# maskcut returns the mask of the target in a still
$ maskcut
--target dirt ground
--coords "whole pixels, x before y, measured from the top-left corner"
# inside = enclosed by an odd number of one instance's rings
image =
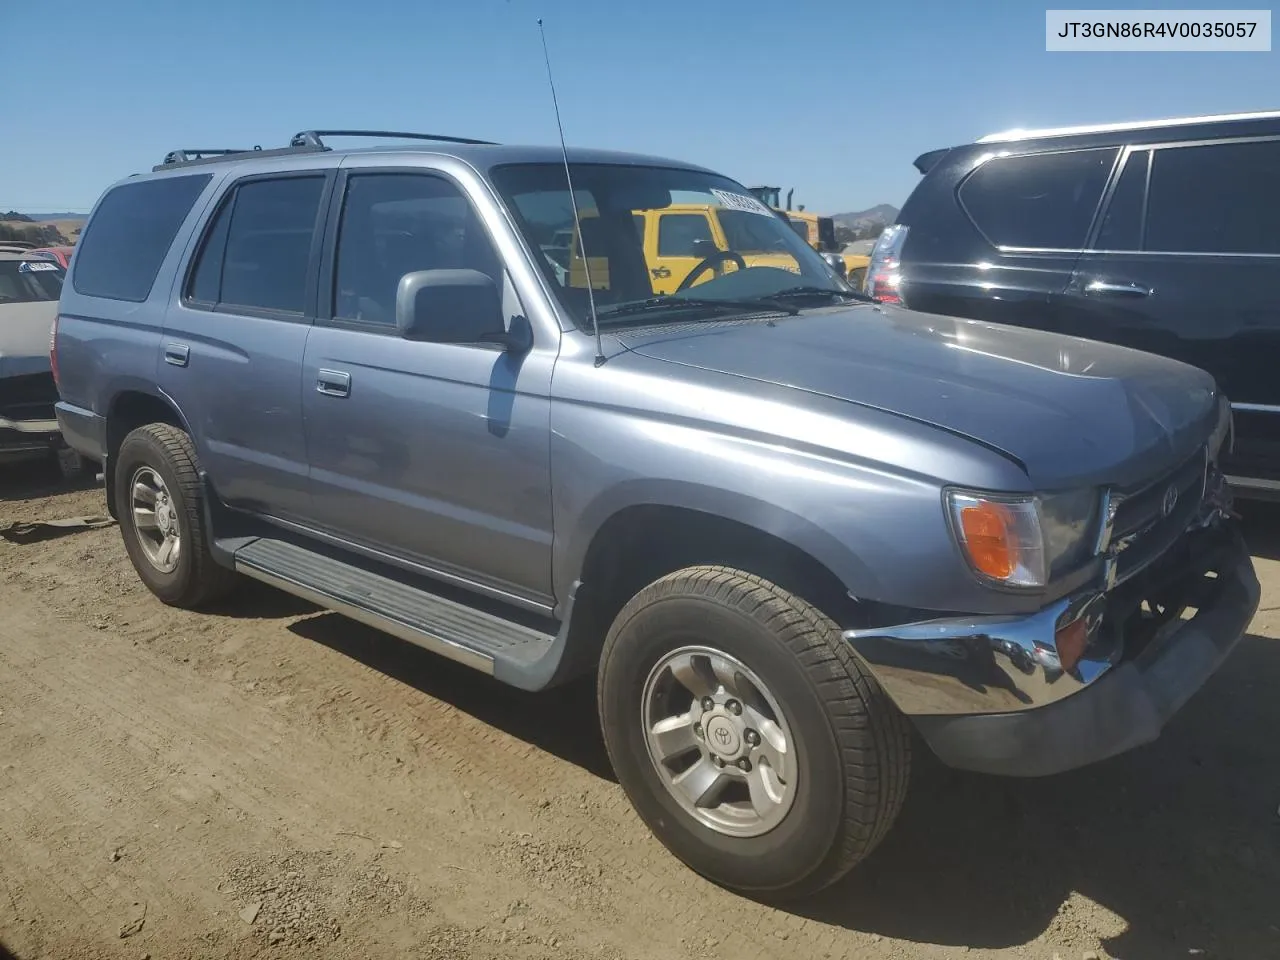
[[[1084,771],[1028,783],[957,774],[923,761],[897,829],[871,859],[837,887],[787,913],[731,895],[695,877],[648,836],[610,775],[586,684],[547,695],[525,695],[386,636],[250,583],[217,614],[194,615],[164,607],[139,585],[112,526],[22,545],[0,541],[0,958],[409,958],[415,960],[518,958],[1006,958],[1160,960],[1192,956],[1257,960],[1280,953],[1280,510],[1249,510],[1246,527],[1265,584],[1262,608],[1239,649],[1155,744]],[[10,471],[0,485],[0,523],[105,513],[98,489],[58,487],[41,471]]]

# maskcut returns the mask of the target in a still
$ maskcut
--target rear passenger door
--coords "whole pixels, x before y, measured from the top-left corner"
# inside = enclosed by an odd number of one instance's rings
[[[1089,252],[1081,258],[1070,288],[1077,323],[1072,332],[1169,356],[1205,369],[1214,376],[1235,407],[1236,445],[1231,471],[1280,479],[1280,380],[1275,373],[1280,344],[1280,137],[1244,140],[1146,145],[1130,148]]]
[[[1062,309],[1064,295],[1119,153],[1118,147],[989,156],[963,178],[950,201],[957,204],[972,233],[963,229],[931,231],[929,221],[947,222],[950,218],[939,216],[911,226],[904,254],[908,305],[914,309],[1063,332],[1071,321]]]
[[[307,343],[303,392],[315,524],[319,531],[372,551],[537,604],[550,603],[551,535],[549,383],[558,342],[536,342],[528,353],[505,352],[489,344],[442,342],[402,339],[396,326],[396,291],[404,274],[427,269],[474,269],[491,277],[503,294],[503,312],[509,323],[525,314],[484,223],[457,180],[437,171],[357,166],[343,173],[333,205],[321,313]]]
[[[309,490],[301,404],[302,358],[314,313],[320,218],[333,175],[322,169],[243,177],[232,184],[209,214],[182,281],[180,296],[166,316],[159,381],[188,417],[203,462],[221,499],[234,506],[285,519],[302,519],[308,514]]]

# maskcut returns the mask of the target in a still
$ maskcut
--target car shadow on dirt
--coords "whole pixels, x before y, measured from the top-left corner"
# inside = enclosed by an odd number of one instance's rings
[[[320,612],[321,608],[308,601],[256,580],[242,576],[232,595],[212,602],[201,612],[234,619],[262,620],[285,619]]]
[[[1245,538],[1252,554],[1257,558],[1272,560],[1280,560],[1280,502],[1262,502],[1258,501],[1246,502],[1236,501],[1235,509],[1242,515]]]
[[[73,492],[88,490],[100,485],[96,479],[98,468],[96,464],[90,464],[74,478],[63,477],[56,463],[50,460],[34,460],[12,463],[0,464],[0,502],[50,497]],[[102,507],[105,513],[105,501]]]
[[[615,782],[600,733],[596,712],[594,675],[545,693],[527,693],[401,640],[330,613],[292,623],[288,628],[296,634],[322,644],[430,696],[447,703],[508,734],[578,766],[600,778]]]
[[[1043,780],[1006,780],[948,771],[927,755],[918,758],[914,784],[900,821],[876,853],[845,880],[810,901],[789,906],[792,911],[829,924],[916,942],[993,949],[1017,946],[1061,925],[1066,940],[1082,925],[1104,937],[1109,955],[1126,960],[1167,960],[1201,948],[1210,958],[1280,956],[1280,915],[1274,907],[1280,871],[1280,641],[1250,636],[1154,744],[1087,769]],[[599,734],[591,678],[548,694],[526,694],[401,641],[328,613],[289,626],[295,633],[334,649],[604,779],[614,780]],[[1071,919],[1068,899],[1074,890],[1116,916]]]

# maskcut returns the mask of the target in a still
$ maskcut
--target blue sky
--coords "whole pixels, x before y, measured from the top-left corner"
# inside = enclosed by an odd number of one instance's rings
[[[903,201],[918,178],[910,162],[921,152],[1004,128],[1280,108],[1280,54],[1136,54],[1044,52],[1044,3],[899,1],[895,3],[657,0],[467,0],[463,3],[434,0],[66,0],[52,5],[0,1],[6,78],[27,80],[26,95],[0,105],[0,210],[86,210],[110,181],[151,166],[174,147],[280,146],[297,130],[324,126],[424,130],[515,142],[554,143],[555,129],[535,20],[545,20],[569,143],[650,152],[699,162],[745,182],[796,187],[796,201],[832,213]]]

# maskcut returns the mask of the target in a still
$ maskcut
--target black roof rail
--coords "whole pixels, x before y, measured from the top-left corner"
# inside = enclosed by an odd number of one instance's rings
[[[473,145],[493,145],[493,141],[413,132],[353,130],[308,130],[294,135],[287,147],[265,150],[259,145],[245,149],[232,148],[206,149],[179,149],[166,154],[161,164],[152,168],[154,173],[176,167],[243,159],[248,155],[258,158],[327,151],[331,149],[323,142],[322,137],[359,137],[409,139]]]
[[[244,149],[184,149],[172,151],[165,156],[162,163],[153,167],[153,172],[159,172],[181,166],[187,166],[243,159],[249,156],[261,158],[323,151],[326,147],[296,146],[265,150],[260,146]]]
[[[474,145],[494,145],[493,141],[433,134],[409,132],[357,130],[311,130],[298,133],[291,139],[291,146],[327,149],[321,137],[358,137],[412,139]]]

